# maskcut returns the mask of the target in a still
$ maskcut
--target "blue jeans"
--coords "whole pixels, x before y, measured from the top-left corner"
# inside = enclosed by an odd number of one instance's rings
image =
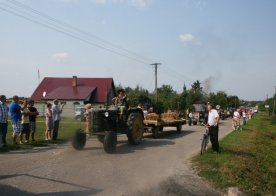
[[[8,123],[0,123],[0,144],[6,145],[7,144],[6,140],[7,130]]]

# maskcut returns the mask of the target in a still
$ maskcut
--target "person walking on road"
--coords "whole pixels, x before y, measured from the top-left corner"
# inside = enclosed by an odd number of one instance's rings
[[[19,99],[17,95],[13,96],[13,101],[10,105],[9,109],[11,114],[11,122],[13,130],[13,143],[16,144],[17,144],[16,140],[18,135],[20,134],[22,128],[21,121],[21,106],[19,104]]]
[[[7,129],[8,123],[7,122],[9,109],[6,103],[6,99],[5,95],[1,95],[0,98],[0,144],[4,147],[8,146],[7,145],[6,138],[7,133]]]
[[[219,151],[218,134],[219,129],[218,125],[219,121],[219,115],[217,111],[218,110],[213,109],[211,104],[209,103],[207,106],[208,112],[209,112],[208,116],[208,120],[209,130],[210,138],[212,146],[212,149],[214,153],[218,153]]]
[[[62,112],[64,105],[63,103],[60,107],[59,104],[59,100],[55,99],[54,101],[54,105],[52,109],[53,116],[54,126],[53,131],[53,135],[52,139],[55,140],[57,140],[59,127],[60,120],[60,116]]]

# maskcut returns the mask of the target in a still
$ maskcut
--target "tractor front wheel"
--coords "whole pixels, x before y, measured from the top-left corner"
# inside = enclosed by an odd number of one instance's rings
[[[84,130],[78,129],[77,129],[74,134],[72,138],[72,145],[76,150],[80,150],[83,149],[86,143],[86,134]]]
[[[103,145],[104,147],[104,151],[108,153],[114,153],[116,149],[117,140],[117,136],[116,132],[112,131],[107,131],[104,137]]]

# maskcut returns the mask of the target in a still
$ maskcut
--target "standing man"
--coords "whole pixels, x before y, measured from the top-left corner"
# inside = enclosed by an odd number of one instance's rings
[[[7,145],[6,139],[7,131],[7,127],[8,123],[7,125],[8,113],[9,109],[6,103],[6,99],[5,95],[1,95],[0,98],[0,144],[4,147],[8,146]]]
[[[22,130],[21,119],[21,108],[19,104],[19,99],[17,95],[13,96],[13,101],[10,105],[10,109],[11,117],[11,122],[13,129],[13,143],[16,144],[17,144],[16,140],[18,135],[21,131]]]
[[[59,104],[59,100],[55,99],[54,101],[54,105],[52,109],[53,120],[54,122],[53,135],[52,139],[53,137],[53,140],[57,140],[58,134],[59,124],[60,120],[60,116],[62,112],[64,105],[63,103],[60,108]]]
[[[208,102],[207,108],[209,113],[208,116],[208,123],[210,127],[209,126],[209,131],[211,143],[212,145],[212,149],[214,153],[218,153],[219,151],[218,134],[219,129],[218,127],[219,119],[219,115],[217,111],[218,110],[212,109],[212,105],[209,103]]]
[[[32,141],[35,141],[34,136],[34,135],[36,131],[36,119],[39,114],[39,113],[35,107],[34,106],[34,100],[29,100],[29,106],[28,108],[31,113],[29,116],[30,129],[31,133],[31,137]]]

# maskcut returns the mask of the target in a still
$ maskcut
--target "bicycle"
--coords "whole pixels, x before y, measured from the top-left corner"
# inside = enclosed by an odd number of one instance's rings
[[[209,126],[207,125],[201,124],[205,126],[205,131],[201,140],[202,140],[201,145],[201,149],[200,154],[203,155],[203,153],[207,150],[207,146],[209,142]]]

